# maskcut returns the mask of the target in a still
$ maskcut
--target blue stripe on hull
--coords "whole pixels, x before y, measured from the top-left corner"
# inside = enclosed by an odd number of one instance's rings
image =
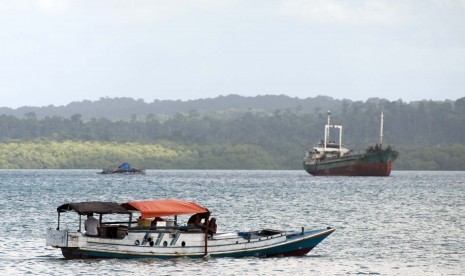
[[[235,253],[228,253],[218,254],[212,253],[211,256],[216,257],[270,257],[279,255],[288,256],[301,256],[306,254],[330,234],[330,233],[314,238],[297,242],[292,243],[288,243],[274,247],[265,249],[256,249],[248,251],[244,251]]]

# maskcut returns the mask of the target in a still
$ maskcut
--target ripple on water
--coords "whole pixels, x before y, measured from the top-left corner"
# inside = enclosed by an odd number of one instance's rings
[[[465,199],[465,172],[394,172],[389,178],[361,177],[312,177],[301,171],[148,171],[145,176],[100,176],[93,170],[0,170],[0,205],[2,212],[0,247],[0,271],[5,274],[60,275],[84,275],[121,274],[145,275],[153,271],[158,275],[186,274],[249,275],[281,275],[285,274],[308,275],[384,274],[412,275],[465,274],[465,243]],[[219,231],[252,230],[263,228],[291,229],[335,227],[336,231],[306,256],[297,258],[258,258],[193,260],[189,259],[157,260],[64,260],[59,250],[45,246],[45,229],[56,226],[56,207],[65,202],[93,200],[125,201],[154,198],[175,198],[196,201],[212,210],[219,223]],[[62,218],[76,228],[74,217]]]

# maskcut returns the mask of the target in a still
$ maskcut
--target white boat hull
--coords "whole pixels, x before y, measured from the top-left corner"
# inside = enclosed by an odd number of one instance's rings
[[[332,233],[335,229],[326,229],[309,231],[293,232],[266,230],[240,233],[221,233],[207,236],[202,232],[192,232],[173,230],[150,230],[126,231],[113,238],[103,237],[89,237],[78,231],[47,229],[47,245],[60,248],[65,258],[71,259],[78,258],[166,258],[183,257],[200,258],[206,255],[213,257],[236,257],[255,256],[264,257],[280,255],[287,256],[300,256],[306,254],[325,238]]]

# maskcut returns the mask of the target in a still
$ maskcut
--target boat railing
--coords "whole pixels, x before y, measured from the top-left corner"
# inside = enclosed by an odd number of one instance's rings
[[[336,154],[332,156],[330,156],[326,155],[321,158],[317,159],[316,162],[323,162],[328,161],[341,159],[348,158],[352,158],[359,155],[366,153],[368,151],[365,149],[356,149],[354,150],[350,150],[347,152],[343,154]]]
[[[195,232],[193,231],[203,232],[205,228],[206,227],[198,226],[184,225],[150,226],[141,226],[137,224],[137,221],[133,221],[129,224],[135,226],[127,226],[129,225],[128,221],[113,221],[111,222],[102,222],[101,224],[101,228],[113,228],[120,227],[127,228],[127,230],[132,231],[146,231],[167,230],[190,231]]]
[[[366,153],[367,150],[365,149],[353,149],[355,150],[350,150],[347,154],[347,156],[354,156]]]
[[[128,228],[129,231],[134,232],[138,232],[157,231],[167,231],[172,230],[176,231],[197,232],[203,232],[204,228],[203,227],[193,226],[183,226],[177,225],[175,226],[149,226],[151,227],[143,226],[137,226]]]
[[[128,232],[176,232],[180,231],[185,232],[191,232],[200,233],[204,232],[204,227],[190,226],[140,226],[128,227],[126,221],[126,225],[117,224],[116,222],[108,223],[102,223],[100,230],[100,238],[122,239],[126,236]]]
[[[343,157],[345,156],[350,157],[359,155],[364,154],[368,152],[387,151],[389,151],[394,150],[392,146],[388,145],[388,146],[384,148],[380,147],[373,147],[371,146],[367,148],[363,149],[357,149],[351,150],[346,154]]]
[[[101,225],[123,225],[127,226],[128,225],[128,221],[127,220],[125,221],[119,221],[105,222],[101,222]],[[135,223],[135,224],[138,222],[132,222],[130,223]]]

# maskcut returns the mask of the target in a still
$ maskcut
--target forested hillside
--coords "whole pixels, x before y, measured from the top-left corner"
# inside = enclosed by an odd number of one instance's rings
[[[163,114],[166,115],[174,115],[178,113],[188,113],[193,110],[213,111],[222,110],[243,110],[256,109],[272,111],[277,109],[298,108],[304,111],[313,111],[316,109],[339,109],[342,105],[343,100],[336,100],[329,97],[319,96],[312,98],[300,99],[282,95],[268,95],[252,97],[244,97],[236,95],[230,95],[207,99],[201,99],[185,101],[161,100],[156,100],[150,103],[147,103],[141,99],[136,100],[131,98],[102,98],[96,101],[85,100],[80,102],[73,102],[65,106],[57,106],[35,107],[26,106],[15,109],[0,107],[0,114],[8,115],[12,115],[19,118],[23,118],[27,114],[33,113],[37,119],[56,116],[66,118],[68,118],[75,114],[80,114],[84,122],[93,118],[105,118],[111,120],[129,120],[134,117],[140,118]]]
[[[273,162],[273,157],[256,145],[199,145],[187,146],[162,140],[156,144],[94,142],[58,141],[38,141],[15,143],[17,142],[0,143],[0,168],[9,169],[52,169],[56,168],[67,169],[93,169],[114,168],[122,162],[127,160],[137,168],[159,169],[277,169],[278,165]]]
[[[0,115],[0,168],[99,168],[109,166],[124,160],[148,169],[166,168],[175,169],[301,169],[304,148],[313,145],[322,138],[328,110],[315,105],[311,111],[300,106],[274,109],[250,108],[243,109],[193,110],[172,115],[153,112],[145,116],[133,114],[129,120],[113,120],[102,118],[83,119],[84,115],[76,113],[69,117],[53,116],[38,118],[36,113],[29,112],[20,117],[9,115]],[[339,101],[326,103],[325,107],[332,106],[332,123],[344,125],[343,139],[345,146],[356,149],[364,148],[379,142],[380,113],[384,112],[384,144],[394,145],[402,152],[393,169],[424,170],[465,170],[465,159],[461,158],[465,153],[465,97],[452,102],[442,102],[424,101],[412,103],[374,99],[364,102]],[[166,152],[172,152],[166,157]]]

